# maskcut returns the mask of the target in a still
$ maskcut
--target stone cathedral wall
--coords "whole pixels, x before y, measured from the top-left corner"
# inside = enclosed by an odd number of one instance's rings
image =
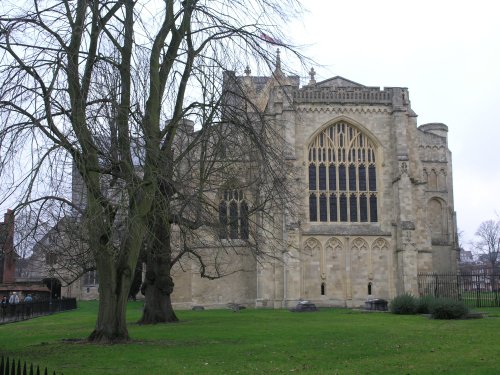
[[[285,77],[278,69],[274,77],[240,77],[260,109],[265,112],[287,143],[282,162],[290,164],[294,172],[290,177],[290,185],[299,198],[300,214],[277,211],[274,220],[284,227],[275,236],[282,244],[262,244],[264,251],[273,247],[273,259],[255,259],[242,243],[228,243],[228,247],[206,248],[207,253],[220,251],[227,276],[214,280],[200,277],[199,267],[195,261],[188,259],[175,267],[173,275],[175,286],[172,300],[176,308],[189,308],[193,306],[220,307],[233,303],[265,308],[293,307],[299,300],[310,300],[321,306],[335,306],[354,307],[362,305],[366,299],[377,298],[390,299],[403,292],[418,293],[417,276],[419,272],[448,272],[456,270],[456,220],[454,211],[451,154],[447,145],[447,127],[443,124],[428,124],[417,127],[417,116],[412,110],[407,89],[395,87],[381,88],[364,86],[340,77],[316,83],[312,72],[309,85],[299,87],[298,77]],[[374,145],[376,160],[377,186],[376,193],[378,218],[373,222],[342,222],[310,220],[309,203],[309,146],[323,130],[342,122],[360,132]]]

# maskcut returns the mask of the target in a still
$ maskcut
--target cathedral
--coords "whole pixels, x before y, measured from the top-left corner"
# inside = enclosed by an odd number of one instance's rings
[[[441,123],[417,124],[417,115],[411,107],[408,89],[403,87],[369,87],[339,76],[317,82],[312,68],[308,84],[301,87],[299,77],[282,74],[278,55],[276,68],[271,77],[253,76],[248,68],[241,77],[228,71],[225,76],[242,86],[258,110],[279,127],[286,146],[278,163],[289,164],[294,172],[288,179],[302,211],[296,219],[284,211],[274,217],[274,221],[280,224],[276,237],[280,240],[281,248],[272,259],[263,262],[253,256],[245,256],[243,240],[248,239],[248,222],[242,220],[234,227],[229,225],[221,238],[241,239],[242,252],[234,251],[227,261],[234,269],[228,276],[213,280],[201,278],[197,268],[187,263],[178,265],[173,272],[175,286],[172,298],[174,308],[190,308],[194,306],[221,307],[234,303],[257,308],[289,308],[304,300],[323,306],[357,307],[367,300],[379,298],[389,300],[402,293],[418,294],[418,274],[433,272],[456,272],[458,254],[456,220],[454,209],[451,154],[447,142],[448,127]],[[95,271],[67,287],[63,287],[62,294],[83,299],[98,298],[98,278]],[[219,218],[224,224],[233,212],[246,212],[248,205],[241,191],[225,191],[219,205]]]
[[[231,72],[227,73],[244,87],[261,111],[280,125],[287,145],[282,162],[291,164],[296,172],[291,180],[303,210],[298,221],[292,222],[286,214],[276,220],[284,222],[279,236],[285,244],[278,257],[268,262],[260,262],[252,257],[237,256],[232,260],[241,270],[218,280],[207,280],[183,267],[174,274],[175,287],[172,299],[176,308],[189,308],[195,305],[214,307],[235,303],[253,307],[288,308],[305,299],[322,306],[356,307],[371,299],[390,299],[402,293],[418,294],[418,277],[420,273],[457,271],[458,254],[456,220],[454,209],[451,154],[447,144],[448,127],[441,123],[417,124],[417,115],[411,108],[408,88],[399,87],[369,87],[338,76],[317,83],[312,68],[308,84],[301,86],[298,77],[286,77],[280,70],[279,58],[273,77],[252,76],[248,68],[243,77]],[[235,192],[224,199],[239,207],[242,195]]]

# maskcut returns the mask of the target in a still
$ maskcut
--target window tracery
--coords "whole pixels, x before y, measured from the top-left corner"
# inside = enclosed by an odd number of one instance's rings
[[[314,252],[316,252],[320,250],[320,244],[318,240],[313,238],[308,238],[310,239],[307,239],[304,245],[304,254],[309,256],[313,256]]]
[[[91,270],[93,271],[88,271],[88,272],[84,274],[84,277],[83,284],[87,286],[96,285],[100,284],[99,283],[99,281],[98,274],[96,270]]]
[[[326,248],[328,252],[340,252],[342,251],[343,245],[341,241],[339,239],[335,238],[331,238],[327,241],[326,246]]]
[[[249,227],[248,212],[249,214],[248,204],[244,198],[244,193],[240,190],[234,189],[232,190],[225,190],[222,195],[222,198],[219,204],[219,223],[220,227],[219,234],[219,238],[224,239],[249,239]]]
[[[364,239],[360,238],[357,238],[353,240],[352,245],[352,250],[359,251],[367,251],[368,247],[368,245],[366,241]]]
[[[311,222],[378,222],[377,199],[376,156],[375,147],[369,138],[357,129],[344,122],[338,122],[326,128],[310,143],[308,152],[309,202],[309,217]]]
[[[386,251],[388,248],[388,244],[386,240],[382,238],[379,238],[375,240],[372,247],[374,251]]]

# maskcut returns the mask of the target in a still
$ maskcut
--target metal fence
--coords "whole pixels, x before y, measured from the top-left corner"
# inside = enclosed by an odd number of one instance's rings
[[[77,305],[75,298],[67,298],[65,299],[61,299],[49,301],[41,301],[26,303],[12,304],[2,305],[0,312],[0,323],[4,323],[29,319],[33,317],[47,315],[57,312],[76,309]]]
[[[429,295],[436,297],[446,297],[464,301],[466,305],[473,307],[500,307],[500,274],[474,273],[457,273],[439,274],[432,273],[428,274],[418,274],[418,284],[420,296]]]
[[[28,365],[25,360],[23,364],[18,358],[17,363],[15,359],[10,360],[9,357],[4,358],[2,354],[0,365],[0,375],[41,375],[41,370],[44,375],[48,374],[47,368],[40,370],[40,367],[38,366],[35,367],[32,363]],[[51,375],[56,375],[55,370]]]

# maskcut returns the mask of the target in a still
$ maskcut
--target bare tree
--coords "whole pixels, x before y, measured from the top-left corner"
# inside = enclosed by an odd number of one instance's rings
[[[498,264],[500,260],[499,254],[500,252],[500,221],[488,220],[481,223],[475,234],[475,236],[479,239],[473,243],[474,248],[480,259],[488,265],[494,273],[498,270]]]
[[[194,231],[207,223],[200,218],[209,211],[198,202],[210,183],[199,186],[199,181],[215,181],[216,175],[203,167],[203,143],[215,138],[208,133],[223,123],[223,71],[239,69],[246,63],[266,70],[273,59],[265,43],[280,44],[283,49],[291,50],[283,34],[275,25],[281,25],[298,8],[294,0],[212,1],[186,0],[180,1],[89,0],[33,2],[3,4],[4,14],[0,16],[0,142],[2,179],[12,182],[2,191],[2,200],[15,195],[23,208],[41,202],[58,202],[61,211],[71,211],[80,216],[78,223],[84,228],[99,277],[100,304],[96,325],[90,337],[91,341],[110,342],[128,340],[125,315],[128,293],[145,234],[155,232],[157,244],[170,243],[172,229],[177,224],[181,238],[188,238],[187,228]],[[245,126],[244,139],[253,141],[255,150],[263,161],[266,148],[259,147],[259,142],[268,132],[267,122],[255,122],[261,127],[249,126],[242,117],[236,124]],[[185,117],[191,119],[199,131],[180,153],[175,154],[175,145]],[[193,164],[187,167],[197,184],[180,186],[175,174],[193,153],[199,155],[198,170],[194,174]],[[73,167],[82,181],[83,199],[71,199],[67,181]],[[262,181],[261,187],[270,192],[278,181],[273,174],[266,174],[268,181]],[[193,241],[183,241],[182,251],[200,257],[191,250]],[[153,263],[163,267],[156,250]],[[276,167],[269,163],[260,163],[260,168]],[[263,207],[264,202],[257,202],[254,207]],[[164,238],[157,235],[165,228]]]
[[[44,208],[37,204],[31,204],[18,211],[22,213],[16,217],[16,236],[14,246],[19,257],[16,268],[18,278],[29,280],[39,280],[50,275],[55,276],[65,285],[71,284],[87,272],[95,269],[95,262],[88,244],[88,238],[79,217],[69,212],[61,212],[59,205]]]
[[[140,323],[153,323],[177,321],[169,298],[173,290],[172,269],[176,266],[196,267],[200,276],[209,279],[217,279],[245,269],[230,261],[231,255],[250,256],[260,262],[280,255],[283,248],[282,240],[276,233],[281,233],[282,222],[270,224],[266,217],[279,216],[286,209],[293,211],[297,200],[287,185],[287,174],[291,172],[286,164],[281,164],[285,145],[277,129],[243,92],[237,79],[231,75],[222,94],[223,103],[221,121],[209,131],[185,132],[185,136],[175,142],[171,159],[161,170],[166,173],[160,176],[159,189],[155,197],[155,204],[150,216],[149,234],[146,243],[146,254],[147,270],[142,290],[146,297],[145,307]],[[191,150],[189,158],[179,157],[187,149]],[[267,244],[265,252],[261,250],[263,242]],[[234,206],[225,205],[230,200]],[[190,147],[185,147],[186,141]]]

